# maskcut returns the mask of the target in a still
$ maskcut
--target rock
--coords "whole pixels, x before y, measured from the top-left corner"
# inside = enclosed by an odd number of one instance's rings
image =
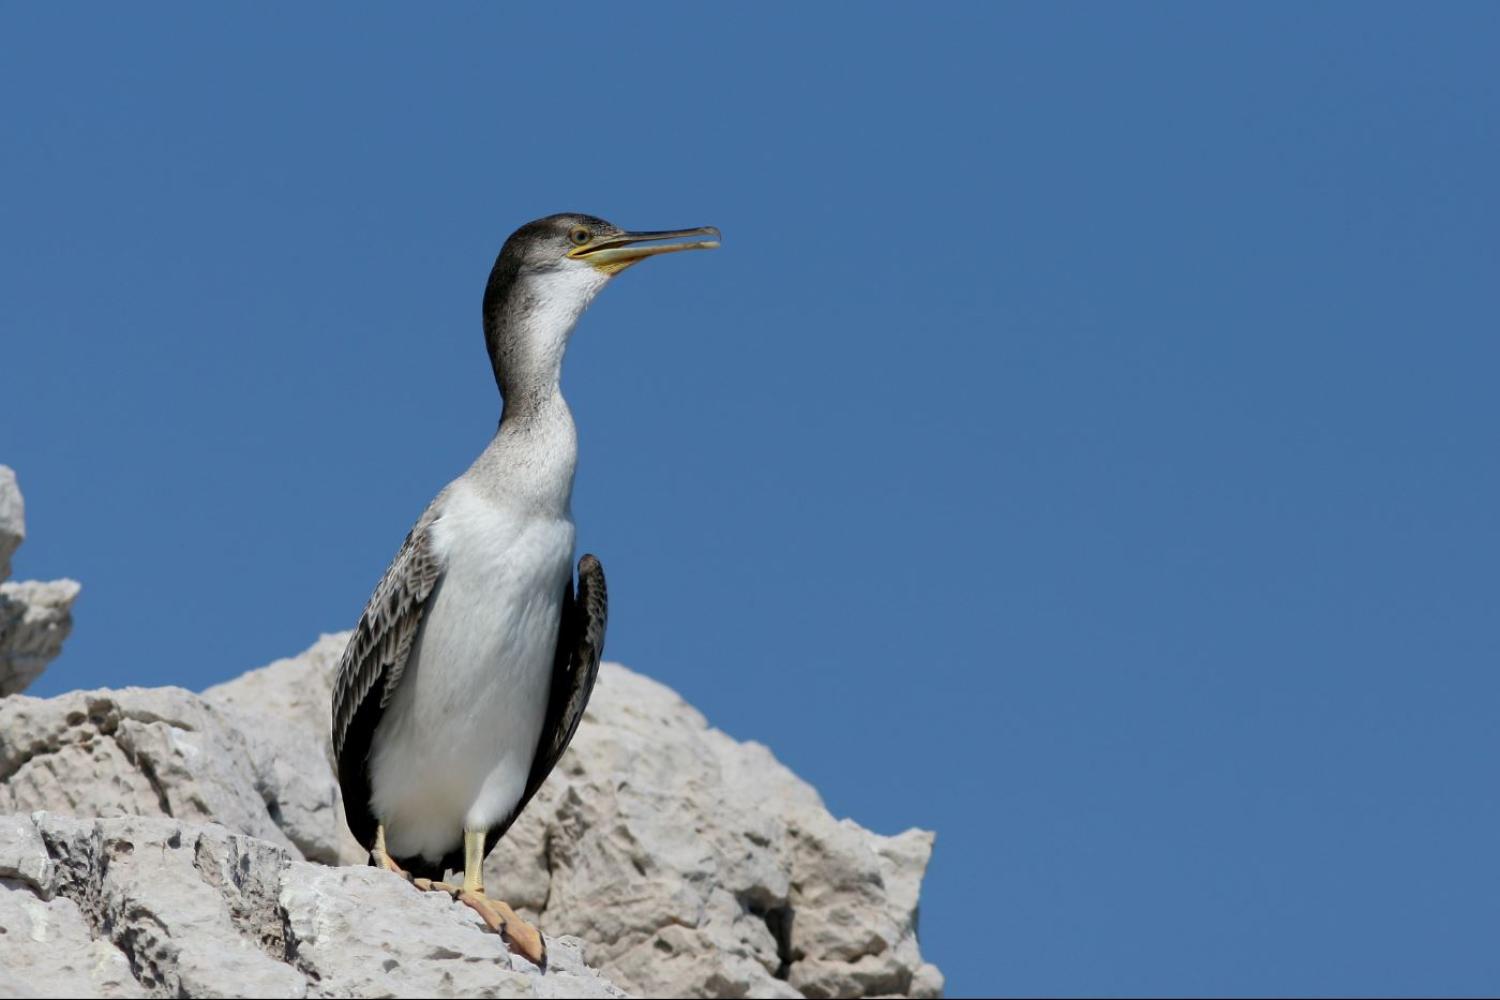
[[[289,723],[318,738],[332,767],[331,728],[331,703],[334,677],[348,638],[348,633],[322,635],[314,645],[296,656],[276,661],[267,666],[252,670],[231,681],[206,689],[203,696],[220,705],[278,720],[278,724]]]
[[[0,697],[22,691],[32,683],[59,653],[72,627],[71,606],[81,587],[76,581],[65,579],[51,582],[0,582]],[[10,559],[25,537],[24,506],[14,472],[0,464],[0,581],[6,581],[10,572]]]
[[[7,466],[0,465],[0,581],[8,580],[11,570],[10,559],[25,537],[24,522],[24,504],[14,471]]]
[[[367,850],[358,844],[345,821],[334,766],[331,736],[331,703],[334,677],[349,633],[322,635],[314,645],[302,653],[250,671],[233,680],[204,690],[203,697],[232,715],[268,732],[292,732],[314,742],[327,771],[320,771],[339,803],[331,818],[305,810],[297,816],[304,826],[332,842],[324,845],[309,859],[344,864],[363,864],[367,859]],[[306,777],[306,756],[279,755],[272,768],[284,783]]]
[[[565,930],[590,942],[590,959],[613,981],[635,994],[657,996],[940,996],[943,979],[937,968],[922,961],[916,937],[919,887],[932,850],[933,834],[915,829],[889,838],[830,816],[816,791],[779,763],[764,745],[736,741],[716,729],[672,690],[615,664],[606,663],[576,739],[542,791],[493,853],[486,868],[486,885],[545,928]],[[328,699],[347,633],[323,636],[310,650],[206,691],[204,696],[224,705],[259,706],[328,740]]]
[[[916,829],[888,838],[830,816],[815,790],[782,766],[762,744],[738,742],[713,728],[672,690],[617,665],[606,664],[574,744],[544,789],[489,860],[486,880],[548,927],[565,927],[594,944],[590,956],[614,981],[634,993],[655,996],[939,996],[943,980],[936,968],[922,961],[917,942],[917,896],[934,837]]]
[[[298,858],[331,863],[362,861],[365,853],[340,837],[342,811],[337,785],[318,737],[305,729],[214,704],[180,688],[126,689],[72,692],[46,700],[17,695],[0,701],[0,813],[23,813],[43,809],[85,817],[156,816],[196,822],[214,822],[275,844]]]
[[[537,798],[491,856],[486,884],[548,931],[573,933],[589,942],[589,959],[610,981],[641,996],[939,996],[942,974],[921,959],[917,938],[918,897],[934,837],[916,829],[888,838],[829,815],[816,791],[781,765],[763,745],[738,742],[713,728],[672,690],[615,664],[606,664],[574,743]],[[78,692],[47,700],[18,697],[0,701],[0,813],[47,809],[79,816],[154,817],[170,824],[216,823],[286,859],[361,864],[365,854],[346,832],[328,751],[329,702],[334,672],[347,635],[327,635],[304,653],[194,695],[176,688]],[[408,911],[438,897],[413,898],[408,887],[366,867],[308,870],[280,890],[299,957],[308,954],[317,933],[297,929],[301,919],[323,929],[325,953],[316,959],[331,968],[354,938],[374,942],[338,972],[339,991],[356,995],[478,991],[461,962],[413,971],[385,967],[381,939],[404,930]],[[424,937],[422,956],[469,953]],[[78,968],[111,976],[109,962],[78,959]],[[32,853],[29,872],[47,862]]]
[[[230,996],[341,997],[353,996],[622,997],[623,993],[584,965],[578,942],[568,938],[550,938],[547,973],[508,953],[499,937],[485,931],[474,913],[440,893],[421,894],[395,876],[369,868],[328,868],[298,860],[279,846],[216,826],[140,816],[85,820],[40,813],[0,817],[0,991],[7,995],[80,996]]]
[[[80,591],[80,585],[75,581],[64,579],[50,582],[29,581],[0,583],[0,697],[25,690],[58,655],[72,628],[71,606]]]

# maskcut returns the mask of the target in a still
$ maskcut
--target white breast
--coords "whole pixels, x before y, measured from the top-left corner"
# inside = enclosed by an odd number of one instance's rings
[[[461,844],[463,829],[485,830],[505,820],[523,793],[546,712],[564,588],[570,577],[575,530],[565,504],[552,513],[483,493],[462,479],[453,485],[432,531],[435,550],[445,567],[399,687],[375,732],[371,762],[372,810],[386,825],[389,850],[397,857],[423,856],[435,861]]]

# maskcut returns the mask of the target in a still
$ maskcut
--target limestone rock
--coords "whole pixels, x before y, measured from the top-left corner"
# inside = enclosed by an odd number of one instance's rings
[[[785,768],[762,744],[738,742],[716,729],[670,689],[616,664],[604,664],[589,708],[572,745],[533,803],[492,854],[486,869],[486,884],[546,929],[565,930],[590,942],[590,960],[615,982],[635,994],[661,996],[940,996],[943,976],[921,958],[916,935],[919,887],[932,850],[933,834],[915,829],[889,838],[830,816],[815,790]],[[328,704],[345,634],[325,635],[308,651],[204,692],[221,705],[257,705],[328,739]]]
[[[364,859],[362,851],[351,855],[339,835],[342,810],[336,782],[317,737],[301,728],[217,706],[180,688],[74,691],[48,700],[16,695],[0,700],[0,813],[24,813],[41,809],[83,817],[156,816],[196,822],[214,822],[272,843],[300,858],[335,863]]]
[[[14,471],[7,466],[0,465],[0,582],[9,578],[11,557],[24,539],[24,505]]]
[[[71,607],[81,588],[77,582],[65,579],[51,582],[0,582],[0,697],[22,691],[32,683],[58,654],[72,627]],[[24,506],[14,472],[0,464],[0,581],[6,581],[10,572],[10,559],[25,537]]]
[[[351,996],[620,997],[623,993],[585,966],[576,940],[550,938],[547,973],[508,953],[499,937],[485,931],[476,916],[441,893],[421,894],[395,876],[368,868],[329,868],[297,860],[281,847],[215,826],[141,817],[83,820],[42,813],[0,819],[0,994],[18,996],[196,996],[347,997]]]
[[[576,939],[550,938],[547,975],[508,953],[469,910],[370,867],[346,827],[331,757],[328,714],[334,676],[348,634],[326,635],[307,651],[197,694],[176,688],[82,691],[43,700],[17,694],[55,657],[68,633],[77,583],[0,583],[0,996],[624,996],[586,966]],[[759,744],[731,740],[667,687],[608,663],[569,753],[487,864],[486,883],[542,926],[589,939],[590,959],[617,984],[645,995],[759,997],[939,996],[943,976],[921,958],[917,938],[918,897],[934,836],[918,829],[887,838],[830,815],[818,795]],[[22,503],[13,472],[0,465],[0,580],[24,534]]]
[[[741,743],[714,729],[672,690],[617,665],[606,665],[575,741],[544,790],[489,859],[486,880],[549,927],[564,927],[593,943],[590,957],[622,987],[642,995],[836,997],[883,995],[938,996],[942,975],[921,959],[917,939],[917,896],[934,837],[917,829],[887,838],[829,814],[815,790],[786,769],[760,743]]]
[[[64,579],[50,582],[29,581],[0,583],[0,697],[25,690],[59,654],[72,626],[71,607],[81,588],[76,581]]]
[[[331,730],[331,703],[334,677],[348,638],[348,633],[324,634],[311,647],[299,654],[250,671],[228,682],[208,688],[203,693],[204,697],[218,704],[244,712],[266,716],[282,724],[289,723],[318,738],[332,767]]]
[[[345,822],[334,766],[331,736],[331,704],[334,678],[349,633],[325,634],[305,652],[250,671],[233,680],[204,690],[203,697],[246,725],[311,741],[327,771],[316,771],[325,778],[339,804],[330,817],[307,809],[297,814],[310,831],[316,826],[317,836],[327,841],[311,859],[340,864],[363,864],[367,859],[367,850],[358,844]],[[317,770],[306,756],[280,756],[271,769],[281,773],[281,785]],[[313,752],[304,745],[303,755]]]
[[[639,995],[756,997],[939,996],[943,977],[920,956],[917,938],[918,896],[934,837],[917,829],[886,838],[829,815],[817,793],[758,744],[739,742],[716,730],[670,689],[617,665],[606,664],[578,735],[551,778],[489,860],[486,884],[548,931],[572,933],[589,942],[589,961],[617,985]],[[0,813],[45,809],[79,815],[169,817],[175,822],[216,822],[288,858],[361,865],[365,856],[346,831],[328,751],[329,698],[345,635],[329,635],[301,656],[283,660],[197,695],[177,689],[77,692],[48,700],[19,697],[0,701]],[[410,888],[364,867],[312,870],[281,891],[292,912],[323,923],[329,948],[357,934],[360,920],[373,929],[373,950],[344,970],[339,990],[358,995],[479,990],[456,964],[440,983],[382,965],[380,937],[398,935],[410,907],[430,905],[380,887]],[[318,908],[319,893],[361,901],[327,913]],[[429,956],[446,955],[453,946],[428,940]],[[78,968],[110,970],[109,963],[78,958]]]

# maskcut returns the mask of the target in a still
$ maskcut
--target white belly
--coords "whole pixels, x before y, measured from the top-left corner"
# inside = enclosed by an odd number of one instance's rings
[[[571,519],[510,511],[460,485],[455,487],[432,531],[434,546],[446,569],[434,594],[403,677],[375,733],[371,767],[372,812],[385,824],[388,847],[393,856],[438,859],[461,844],[464,829],[483,831],[505,820],[522,796],[546,714],[564,587],[570,576],[575,531]]]

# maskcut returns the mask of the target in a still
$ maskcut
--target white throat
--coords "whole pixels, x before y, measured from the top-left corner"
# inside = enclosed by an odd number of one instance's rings
[[[498,382],[505,400],[503,422],[526,421],[544,405],[559,396],[562,362],[570,336],[581,314],[610,277],[584,262],[569,260],[549,269],[523,272],[517,276],[496,319],[499,327],[491,334],[491,348]]]

